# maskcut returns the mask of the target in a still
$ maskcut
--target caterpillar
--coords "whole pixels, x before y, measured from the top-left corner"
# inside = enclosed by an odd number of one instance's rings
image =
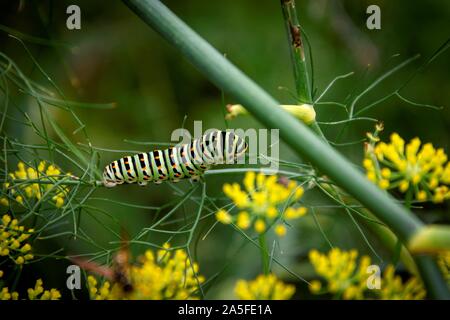
[[[103,173],[103,184],[107,187],[113,187],[119,184],[128,183],[135,183],[144,186],[151,182],[158,184],[167,181],[177,182],[182,179],[189,178],[195,181],[199,180],[203,173],[213,165],[225,163],[233,163],[237,158],[245,153],[248,147],[245,140],[232,132],[216,130],[214,130],[189,143],[173,147],[163,150],[156,150],[146,153],[141,153],[130,156],[126,156],[111,163],[106,166]]]

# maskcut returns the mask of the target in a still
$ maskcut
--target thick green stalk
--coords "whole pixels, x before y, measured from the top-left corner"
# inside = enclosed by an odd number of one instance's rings
[[[299,103],[304,104],[302,103],[312,104],[312,98],[309,78],[304,46],[302,39],[301,27],[298,21],[294,0],[281,0],[281,5],[287,34],[289,41],[290,52],[293,68],[294,78],[296,86],[296,92],[298,97]],[[324,141],[327,141],[319,125],[315,121],[309,125]]]
[[[294,0],[281,0],[281,5],[287,33],[289,40],[291,57],[293,65],[295,83],[299,102],[311,104],[312,100],[311,92],[305,54],[300,25],[297,17]]]
[[[423,227],[423,223],[400,205],[389,195],[368,181],[363,174],[359,171],[337,151],[328,145],[307,127],[278,107],[280,104],[232,64],[220,53],[191,29],[158,0],[123,0],[127,5],[146,23],[159,33],[214,83],[221,89],[237,98],[242,105],[268,128],[279,128],[281,138],[299,154],[305,157],[315,165],[325,174],[358,200],[381,220],[389,226],[405,243]],[[432,264],[426,256],[426,267],[420,270],[422,275],[433,281],[427,283],[430,287],[429,292],[434,293],[435,298],[450,298],[450,294],[440,274],[435,272],[435,268],[428,267]]]

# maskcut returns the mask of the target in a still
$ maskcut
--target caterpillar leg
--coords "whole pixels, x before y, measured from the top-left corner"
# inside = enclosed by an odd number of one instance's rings
[[[147,186],[148,182],[146,181],[141,181],[137,183],[139,184],[137,185],[142,186]]]
[[[195,176],[191,176],[190,180],[193,182],[197,182],[200,181],[200,176],[196,175]]]
[[[103,183],[105,187],[111,188],[116,186],[117,184],[116,182],[103,180]]]

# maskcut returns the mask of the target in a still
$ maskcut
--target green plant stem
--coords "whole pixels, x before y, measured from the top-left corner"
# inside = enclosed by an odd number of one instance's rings
[[[445,280],[444,280],[436,262],[429,256],[415,256],[415,261],[425,287],[427,290],[427,295],[429,298],[443,300],[448,300],[450,299],[447,294],[448,292],[448,288]],[[437,283],[441,283],[441,285],[436,285]]]
[[[307,65],[305,55],[304,45],[302,39],[301,27],[300,26],[297,15],[294,0],[281,0],[281,5],[286,31],[288,37],[291,57],[293,68],[294,77],[298,102],[312,104],[312,98]],[[310,125],[314,132],[320,136],[323,140],[328,142],[319,125],[314,120]]]
[[[360,214],[354,216],[365,225],[368,229],[376,235],[378,239],[389,252],[395,255],[396,246],[400,243],[397,236],[388,228],[381,223],[378,218],[365,208],[359,208]],[[411,274],[418,275],[418,269],[410,253],[405,246],[401,245],[399,254],[399,258]],[[321,186],[326,190],[336,196],[341,195],[342,202],[346,205],[356,205],[357,203],[354,199],[343,194],[341,190],[334,188],[326,183],[322,183]],[[341,204],[338,202],[335,198],[336,204]]]
[[[420,230],[415,236],[411,238],[408,244],[408,247],[411,252],[416,254],[437,253],[449,250],[450,246],[450,238],[449,234],[450,230],[450,227],[446,225],[428,225]]]
[[[398,263],[403,245],[401,240],[398,238],[397,237],[395,248],[394,246],[394,250],[392,260],[392,264],[396,267]],[[411,207],[412,197],[412,189],[410,188],[407,192],[405,198],[404,207],[410,211]]]
[[[141,19],[155,30],[179,51],[214,83],[227,93],[237,98],[242,105],[268,128],[279,128],[281,138],[295,151],[310,161],[362,204],[371,211],[405,242],[415,235],[424,225],[419,219],[411,214],[384,191],[374,185],[344,157],[315,134],[306,126],[278,107],[280,104],[232,64],[225,57],[191,29],[165,6],[158,0],[124,0],[125,4],[138,15]],[[430,257],[423,257],[423,268],[419,268],[423,278],[427,278],[427,288],[434,298],[450,299],[450,293],[441,274],[437,270]]]
[[[269,257],[269,253],[267,247],[266,238],[265,233],[262,233],[258,238],[260,249],[261,258],[263,271],[265,275],[269,274],[270,270],[269,269],[269,262],[270,264]]]
[[[288,36],[290,47],[290,52],[293,66],[295,83],[296,83],[296,91],[298,96],[299,102],[311,104],[312,100],[311,92],[308,73],[305,55],[304,45],[303,44],[301,30],[295,7],[295,0],[281,0],[281,4],[286,30]]]

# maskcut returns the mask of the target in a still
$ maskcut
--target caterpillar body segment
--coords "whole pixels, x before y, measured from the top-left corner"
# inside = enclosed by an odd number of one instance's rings
[[[162,150],[155,150],[150,152],[137,154],[130,156],[126,156],[112,162],[105,167],[103,174],[103,182],[106,187],[113,187],[120,184],[127,183],[135,183],[144,186],[151,182],[158,184],[164,181],[178,182],[182,179],[190,178],[196,182],[212,165],[234,163],[237,158],[246,152],[248,146],[245,140],[232,132],[215,130],[189,143]]]

